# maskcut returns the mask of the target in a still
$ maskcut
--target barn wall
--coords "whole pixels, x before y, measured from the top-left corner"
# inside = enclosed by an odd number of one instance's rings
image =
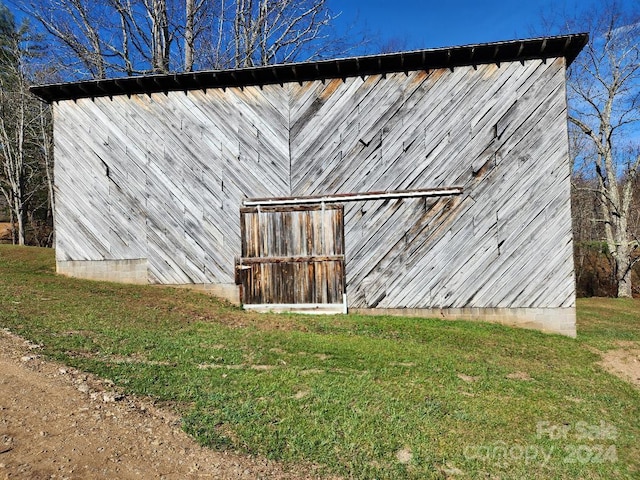
[[[218,285],[225,291],[232,290],[234,257],[240,255],[239,210],[242,198],[457,186],[464,186],[464,195],[446,198],[357,202],[345,204],[345,239],[348,300],[351,308],[394,311],[458,309],[462,315],[486,308],[548,313],[552,325],[556,309],[562,319],[552,330],[575,333],[575,314],[564,59],[436,70],[279,85],[76,100],[56,104],[57,257],[59,272],[100,279],[102,267],[93,269],[93,262],[115,262],[113,266],[136,265],[129,275],[139,279],[141,265],[146,265],[148,283]]]
[[[164,284],[234,284],[234,257],[240,254],[239,213],[242,199],[248,195],[289,195],[288,116],[288,95],[280,86],[265,86],[261,96],[251,89],[235,89],[144,95],[89,99],[59,103],[55,109],[55,140],[57,199],[57,250],[58,271],[72,275],[77,266],[72,261],[116,261],[124,259],[146,259],[148,263],[148,282]],[[101,270],[87,266],[94,278],[101,278]]]
[[[346,205],[345,224],[349,305],[355,308],[450,308],[471,307],[528,308],[550,307],[571,308],[575,305],[569,190],[570,172],[568,157],[564,60],[534,61],[436,71],[429,74],[418,72],[311,83],[297,90],[292,100],[292,187],[294,196],[340,192],[456,186],[464,186],[464,196],[446,199],[373,201]]]

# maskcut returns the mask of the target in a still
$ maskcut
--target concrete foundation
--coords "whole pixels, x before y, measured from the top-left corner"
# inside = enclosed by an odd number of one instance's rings
[[[438,309],[350,309],[350,312],[372,315],[387,315],[445,319],[452,320],[461,320],[482,321],[523,328],[539,330],[548,333],[554,333],[576,338],[576,309],[572,308],[460,308]]]
[[[75,261],[58,261],[56,264],[56,270],[58,274],[79,278],[102,281],[133,284],[148,284],[147,265],[147,259],[128,259],[126,260]]]
[[[227,301],[235,305],[240,305],[241,301],[240,296],[240,291],[239,286],[232,284],[184,284],[180,285],[160,285],[163,286],[168,286],[176,288],[183,288],[190,289],[205,293]]]
[[[125,260],[77,261],[57,261],[57,273],[62,275],[92,280],[132,284],[148,284],[147,259],[131,259]],[[228,301],[236,305],[240,305],[240,298],[239,287],[234,284],[182,284],[180,285],[160,285],[178,288],[185,288],[200,291]]]

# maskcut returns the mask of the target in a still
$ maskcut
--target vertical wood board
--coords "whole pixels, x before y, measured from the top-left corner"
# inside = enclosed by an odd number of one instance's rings
[[[242,256],[238,266],[239,272],[238,282],[242,288],[243,304],[313,304],[322,305],[343,303],[344,285],[344,257],[343,208],[340,204],[285,207],[253,207],[241,209],[240,214],[242,245]]]

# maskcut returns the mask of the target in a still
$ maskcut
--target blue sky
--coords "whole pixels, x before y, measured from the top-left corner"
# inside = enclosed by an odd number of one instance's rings
[[[571,10],[590,4],[589,0],[578,2],[574,0],[451,0],[428,1],[409,0],[328,0],[333,12],[342,12],[339,19],[340,25],[347,25],[357,21],[360,25],[365,24],[371,32],[376,33],[380,44],[389,39],[400,39],[402,49],[413,49],[470,44],[530,37],[542,32],[542,18],[554,11]],[[621,0],[630,3],[637,0]]]
[[[349,26],[364,28],[373,39],[372,44],[367,50],[372,53],[381,45],[393,39],[399,49],[404,50],[471,44],[537,36],[556,32],[548,32],[543,26],[543,18],[560,18],[563,11],[576,12],[602,0],[327,0],[332,12],[339,14],[335,25],[338,31],[344,31]],[[617,0],[620,5],[640,5],[640,0]],[[14,11],[17,17],[21,16],[19,12]]]

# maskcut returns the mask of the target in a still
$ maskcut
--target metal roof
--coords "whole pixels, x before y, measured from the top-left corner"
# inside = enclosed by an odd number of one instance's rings
[[[86,98],[178,91],[286,83],[390,73],[455,67],[507,62],[565,57],[569,66],[589,40],[587,33],[568,35],[422,50],[405,52],[309,62],[283,64],[227,70],[203,71],[187,73],[139,76],[46,85],[30,87],[31,92],[48,102]]]

